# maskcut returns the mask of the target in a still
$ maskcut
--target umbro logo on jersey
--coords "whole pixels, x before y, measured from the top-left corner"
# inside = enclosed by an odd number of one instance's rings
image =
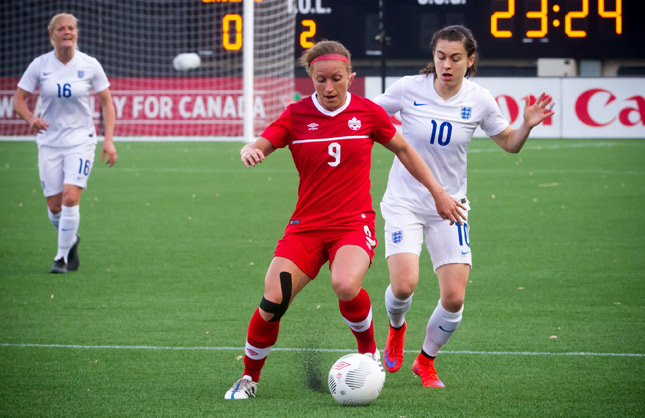
[[[356,117],[353,117],[352,119],[348,121],[348,124],[349,128],[355,131],[360,129],[361,125],[361,121],[356,119]]]
[[[311,123],[307,125],[308,129],[308,130],[312,131],[313,130],[317,130],[319,125],[316,123]]]
[[[467,107],[463,106],[465,107],[461,107],[461,118],[465,120],[471,119],[470,118],[472,114],[472,107]]]
[[[44,72],[43,75],[45,77],[51,74],[53,72]]]
[[[413,102],[414,106],[424,106],[429,104],[427,103],[417,103],[416,100]]]

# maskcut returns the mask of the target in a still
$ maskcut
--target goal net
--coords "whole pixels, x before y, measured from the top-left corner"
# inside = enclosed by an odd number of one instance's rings
[[[74,14],[79,20],[78,49],[99,60],[108,76],[117,116],[115,136],[178,136],[235,139],[242,139],[244,122],[243,71],[243,0],[58,0],[44,1],[22,0],[4,0],[0,6],[2,52],[0,59],[0,136],[29,135],[27,125],[13,112],[12,101],[18,80],[33,58],[52,50],[46,26],[55,13],[65,12]],[[294,14],[288,12],[289,0],[254,0],[254,79],[253,110],[254,130],[256,135],[282,112],[294,96]],[[28,103],[37,114],[40,110],[37,95],[31,95]],[[101,121],[98,100],[94,97],[95,120],[100,130]]]

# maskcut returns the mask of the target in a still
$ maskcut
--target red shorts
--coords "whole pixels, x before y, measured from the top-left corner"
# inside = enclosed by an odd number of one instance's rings
[[[293,233],[286,232],[283,238],[278,241],[274,256],[283,257],[292,261],[306,274],[312,279],[316,277],[323,264],[329,260],[329,266],[333,263],[336,252],[344,245],[355,245],[364,249],[369,256],[371,265],[374,254],[374,249],[377,244],[373,226],[362,225],[352,229],[331,229]]]

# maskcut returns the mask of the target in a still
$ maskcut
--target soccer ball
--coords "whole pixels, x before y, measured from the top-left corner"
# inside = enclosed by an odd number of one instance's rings
[[[359,406],[368,405],[378,397],[382,389],[385,379],[385,373],[382,367],[374,360],[365,354],[353,353],[344,356],[336,361],[329,372],[328,381],[330,392],[334,399],[342,405],[349,406]]]

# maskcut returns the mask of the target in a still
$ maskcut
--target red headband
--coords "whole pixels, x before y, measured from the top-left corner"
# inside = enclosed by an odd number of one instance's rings
[[[311,63],[312,64],[318,61],[323,60],[329,60],[334,59],[342,61],[346,63],[349,63],[349,59],[343,55],[339,54],[326,54],[318,57],[312,60]]]

